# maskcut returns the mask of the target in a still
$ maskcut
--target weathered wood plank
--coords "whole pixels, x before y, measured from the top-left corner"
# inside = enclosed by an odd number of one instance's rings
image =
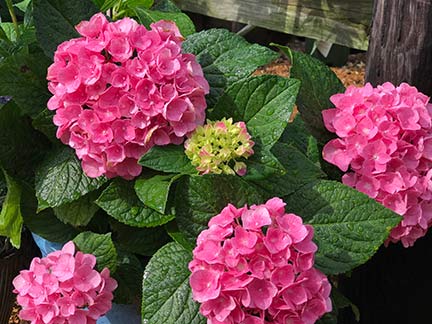
[[[366,68],[366,80],[375,85],[390,81],[397,85],[402,82],[406,82],[417,87],[421,91],[431,97],[432,94],[432,0],[377,0],[371,37]]]
[[[354,48],[366,50],[368,46],[368,31],[372,14],[373,0],[175,0],[181,9],[221,19],[249,24],[269,29],[330,42],[347,46]]]

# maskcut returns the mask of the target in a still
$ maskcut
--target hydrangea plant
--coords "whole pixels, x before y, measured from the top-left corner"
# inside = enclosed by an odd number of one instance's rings
[[[48,324],[57,316],[72,316],[72,309],[93,321],[97,317],[89,303],[63,301],[73,289],[94,298],[106,287],[108,296],[97,315],[104,314],[114,294],[113,302],[141,304],[142,321],[147,324],[260,323],[337,323],[337,310],[350,302],[338,303],[337,277],[368,261],[386,240],[399,240],[409,246],[428,229],[429,184],[428,180],[430,121],[428,98],[406,85],[346,90],[328,67],[307,55],[279,46],[271,48],[249,43],[240,36],[219,28],[196,32],[192,21],[169,0],[151,1],[69,1],[33,0],[19,5],[23,19],[0,23],[0,95],[10,99],[0,107],[0,188],[4,188],[0,218],[0,235],[7,236],[18,249],[22,226],[50,241],[64,244],[72,240],[79,251],[73,256],[70,242],[46,262],[36,258],[29,271],[37,274],[36,288],[50,293],[28,295],[31,278],[24,273],[14,282],[17,291],[30,307],[25,318],[39,317]],[[254,76],[254,71],[279,57],[282,52],[291,60],[290,78],[271,75]],[[82,274],[80,284],[64,287],[77,272]],[[56,306],[33,307],[32,302],[46,302],[46,298],[56,302]],[[345,176],[325,160],[350,173]],[[293,116],[294,104],[300,113]],[[118,287],[109,279],[107,269]],[[74,261],[77,269],[68,268]]]

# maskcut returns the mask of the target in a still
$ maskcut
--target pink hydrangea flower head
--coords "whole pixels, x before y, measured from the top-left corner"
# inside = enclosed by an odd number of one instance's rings
[[[333,95],[330,99],[336,107],[322,112],[325,126],[329,131],[337,134],[338,138],[332,140],[326,144],[323,150],[323,158],[346,172],[342,179],[343,183],[359,190],[404,217],[401,223],[392,230],[386,243],[401,241],[405,247],[412,246],[417,239],[425,235],[432,222],[432,215],[429,207],[432,202],[432,184],[431,180],[432,158],[432,106],[429,102],[429,98],[410,85],[403,83],[397,87],[388,82],[375,88],[368,84],[359,88],[351,86],[342,94]]]
[[[197,245],[193,252],[193,259],[189,264],[189,268],[192,273],[190,277],[193,299],[201,304],[200,313],[208,318],[208,323],[253,324],[283,324],[287,323],[310,324],[315,323],[324,313],[332,311],[330,296],[331,286],[326,276],[313,267],[314,257],[317,247],[313,242],[313,230],[311,226],[303,224],[302,219],[296,215],[285,213],[285,204],[280,198],[274,198],[261,205],[239,208],[230,204],[209,221],[209,228],[201,232],[197,240]]]
[[[244,122],[239,122],[233,123],[232,117],[228,119],[224,118],[220,121],[207,121],[206,125],[197,127],[190,137],[185,143],[185,152],[193,164],[201,174],[207,174],[211,173],[218,174],[236,174],[243,176],[246,174],[247,168],[246,164],[238,159],[250,157],[254,152],[252,148],[254,144],[247,130]]]
[[[53,252],[42,258],[33,258],[29,270],[22,270],[18,276],[13,279],[14,291],[17,295],[17,300],[22,309],[19,314],[20,318],[34,324],[79,323],[93,323],[111,309],[113,296],[112,292],[117,288],[117,282],[111,277],[108,269],[104,268],[100,273],[93,269],[97,263],[94,255],[75,252],[75,246],[72,241],[65,244],[62,250]]]
[[[48,103],[48,108],[56,112],[53,121],[58,128],[57,137],[64,143],[73,148],[81,161],[84,172],[90,177],[105,175],[110,178],[120,176],[126,179],[132,179],[141,173],[141,168],[137,163],[138,159],[154,145],[180,144],[199,125],[204,123],[206,106],[205,95],[209,93],[209,86],[194,55],[181,53],[183,38],[174,22],[160,21],[152,24],[149,30],[132,19],[126,18],[110,23],[102,13],[98,13],[88,21],[84,21],[75,26],[81,37],[67,41],[59,45],[54,56],[54,62],[48,69],[47,77],[49,90],[53,95]]]

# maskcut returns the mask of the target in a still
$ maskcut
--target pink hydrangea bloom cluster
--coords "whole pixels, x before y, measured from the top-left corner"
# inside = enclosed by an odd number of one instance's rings
[[[95,15],[88,21],[82,22],[75,27],[82,37],[67,41],[59,45],[54,56],[54,62],[48,70],[49,89],[53,95],[48,103],[48,109],[56,111],[53,121],[58,128],[57,137],[75,150],[85,172],[90,177],[97,177],[104,174],[108,177],[120,176],[130,180],[141,173],[141,168],[137,163],[138,159],[154,145],[181,144],[185,136],[204,123],[206,105],[205,96],[209,91],[209,86],[194,55],[181,53],[182,37],[176,25],[169,21],[160,21],[151,25],[151,31],[130,18],[126,18],[113,22],[108,22],[104,15],[100,13]]]
[[[342,177],[344,184],[351,186],[373,198],[388,208],[403,216],[402,222],[391,231],[389,240],[393,242],[401,241],[405,247],[412,246],[417,239],[424,236],[432,222],[432,121],[432,105],[428,104],[429,98],[414,87],[404,83],[397,87],[388,82],[374,89],[369,83],[361,88],[349,87],[344,94],[332,95],[331,100],[336,108],[323,111],[324,123],[328,130],[337,134],[338,138],[332,140],[324,146],[323,159],[337,166],[343,171],[351,170]]]
[[[96,259],[94,255],[79,252],[75,253],[75,244],[71,241],[64,245],[62,250],[53,252],[42,258],[33,258],[29,270],[22,270],[18,276],[13,280],[14,292],[18,294],[17,299],[22,308],[19,314],[21,319],[29,321],[33,324],[95,324],[97,319],[109,311],[112,307],[113,291],[117,286],[117,282],[111,278],[109,270],[105,268],[100,273],[94,270]]]
[[[208,324],[312,324],[325,313],[331,311],[332,307],[330,297],[331,286],[326,276],[313,267],[315,253],[318,247],[312,242],[313,228],[309,225],[304,225],[301,218],[293,214],[285,214],[285,204],[280,198],[274,198],[261,205],[254,205],[250,207],[237,208],[230,204],[208,222],[209,228],[201,233],[197,239],[197,246],[193,252],[193,260],[188,264],[191,272],[190,283],[193,295],[193,299],[201,303],[200,312],[208,319]]]

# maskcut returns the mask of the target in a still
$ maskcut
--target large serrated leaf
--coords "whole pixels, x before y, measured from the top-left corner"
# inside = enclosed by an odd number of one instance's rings
[[[37,35],[39,42],[42,46],[45,53],[48,57],[52,57],[59,44],[65,41],[79,36],[74,27],[83,20],[87,20],[94,14],[98,12],[98,9],[92,1],[88,0],[73,1],[55,0],[33,0],[34,16],[34,20],[37,32]]]
[[[387,238],[391,229],[399,223],[401,217],[364,194],[357,191],[338,182],[323,180],[306,186],[286,198],[287,210],[301,216],[305,222],[313,225],[315,231],[314,240],[319,248],[316,254],[316,266],[327,274],[336,274],[348,271],[364,263],[372,257],[381,245]]]
[[[151,169],[168,173],[196,174],[198,173],[196,169],[192,165],[188,157],[185,154],[183,145],[169,145],[167,146],[154,146],[150,151],[143,155],[139,161],[139,164]]]
[[[21,207],[22,215],[24,219],[25,226],[38,235],[49,241],[60,243],[65,243],[73,239],[73,238],[80,233],[73,227],[67,224],[62,223],[54,214],[52,209],[46,209],[36,214],[37,206],[37,200],[35,194],[34,189],[27,185],[23,186]]]
[[[135,185],[135,191],[140,200],[147,206],[161,213],[165,213],[165,210],[168,199],[169,194],[171,185],[179,178],[179,175],[157,175],[147,179],[143,178],[136,180]]]
[[[253,77],[238,81],[229,87],[226,92],[219,100],[209,115],[210,119],[215,120],[232,117],[236,121],[244,121],[250,134],[255,138],[259,138],[264,147],[271,148],[276,142],[282,134],[290,118],[300,85],[300,81],[293,79],[289,79],[272,75],[263,75],[265,76]]]
[[[91,220],[99,208],[94,202],[97,197],[97,192],[91,192],[76,200],[59,206],[54,208],[54,212],[57,218],[66,224],[70,224],[74,226],[86,226]]]
[[[268,63],[277,58],[278,54],[265,47],[249,43],[240,36],[223,29],[210,29],[191,35],[183,44],[183,48],[184,52],[195,54],[204,71],[205,76],[211,87],[210,93],[206,99],[210,107],[214,105],[226,87],[239,80],[247,77],[259,67]]]
[[[263,202],[261,192],[254,186],[241,179],[240,177],[223,175],[205,175],[201,176],[185,177],[180,180],[177,186],[176,195],[176,220],[179,228],[189,242],[194,246],[196,242],[196,238],[202,230],[206,228],[210,218],[220,213],[222,209],[230,203],[238,207],[242,207],[246,204],[258,204]]]
[[[295,147],[293,145],[279,142],[272,147],[272,152],[285,169],[285,173],[281,175],[275,175],[259,181],[255,181],[256,185],[264,189],[268,197],[268,198],[285,196],[294,192],[303,186],[322,178],[325,178],[325,175],[317,165]]]
[[[202,324],[206,324],[206,319],[199,314],[199,305],[192,300],[192,293],[189,284],[189,279],[190,273],[188,269],[188,264],[192,258],[192,254],[176,243],[169,243],[158,251],[152,258],[145,269],[143,284],[142,314],[143,322],[148,324],[173,323]]]
[[[63,148],[54,151],[46,157],[40,166],[36,170],[36,178],[35,183],[36,193],[39,203],[39,209],[43,209],[47,207],[56,207],[74,201],[91,191],[97,189],[106,182],[106,178],[102,177],[96,178],[90,178],[85,175],[83,171],[80,163],[72,150],[68,148]]]
[[[173,219],[174,215],[165,215],[145,206],[138,198],[134,190],[134,183],[119,179],[115,179],[102,193],[100,197],[96,200],[96,204],[104,210],[111,216],[120,222],[131,226],[140,227],[155,227],[166,223]]]
[[[34,175],[34,164],[40,161],[47,143],[42,135],[37,132],[31,127],[29,117],[20,116],[20,110],[14,102],[9,102],[0,109],[0,163],[10,176],[19,179],[32,179]]]
[[[85,253],[93,254],[97,260],[96,268],[101,272],[105,267],[109,268],[112,273],[116,272],[117,262],[117,252],[115,247],[111,239],[111,233],[103,234],[98,234],[91,232],[83,232],[76,236],[73,240],[79,250]]]
[[[300,52],[292,51],[287,47],[275,45],[280,49],[291,59],[292,66],[290,72],[290,76],[301,81],[301,86],[297,102],[298,108],[307,127],[313,136],[317,138],[320,143],[325,143],[330,139],[334,137],[324,126],[322,115],[321,111],[333,107],[329,99],[333,94],[345,92],[345,88],[341,82],[332,70],[322,62],[306,54]]]
[[[192,21],[186,14],[179,12],[165,12],[154,10],[150,10],[136,6],[135,11],[141,23],[147,27],[152,23],[156,22],[160,20],[169,20],[174,21],[179,29],[181,34],[185,37],[191,35],[195,33],[195,27]]]
[[[24,52],[15,54],[8,57],[0,63],[0,94],[13,97],[14,102],[19,106],[22,112],[34,117],[44,109],[50,96],[47,86],[46,75],[46,69],[49,64],[49,59],[43,54],[41,50],[37,50],[31,53]],[[40,73],[42,68],[43,74]]]
[[[21,209],[20,205],[22,197],[21,192],[21,187],[18,182],[11,177],[0,167],[0,173],[3,172],[6,181],[7,187],[7,192],[6,196],[4,200],[0,206],[1,211],[0,214],[0,235],[10,238],[10,241],[13,246],[18,249],[20,248],[21,240],[21,233],[23,222],[23,218],[21,213]]]

